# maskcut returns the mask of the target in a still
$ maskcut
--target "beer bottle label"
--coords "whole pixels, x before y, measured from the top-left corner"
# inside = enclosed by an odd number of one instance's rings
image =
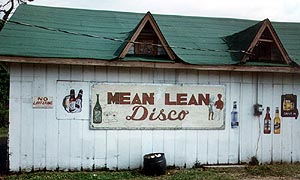
[[[75,101],[71,101],[69,107],[69,111],[71,112],[75,111],[76,107],[75,106],[76,102]]]
[[[274,126],[274,129],[280,129],[280,123],[276,123]]]
[[[77,111],[80,112],[82,107],[82,103],[81,99],[76,99],[75,106]]]
[[[100,111],[94,111],[94,115],[93,120],[94,123],[101,123],[102,121],[102,112]]]

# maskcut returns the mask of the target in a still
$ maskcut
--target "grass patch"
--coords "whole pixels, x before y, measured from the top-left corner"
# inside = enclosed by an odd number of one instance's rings
[[[267,165],[255,166],[251,167],[251,166],[246,168],[246,171],[248,175],[266,177],[296,177],[294,176],[300,177],[300,164],[292,164],[294,165],[288,164],[275,164],[271,165]]]
[[[101,180],[105,180],[132,179],[139,179],[144,177],[136,171],[100,171],[98,172],[45,172],[29,173],[25,174],[13,175],[6,177],[6,179],[17,180],[29,179],[40,180],[97,180],[97,179]]]
[[[0,128],[0,138],[8,137],[8,128]]]
[[[106,171],[84,172],[44,172],[26,173],[15,175],[11,175],[4,178],[13,180],[16,179],[21,180],[25,179],[38,180],[94,180],[98,179],[101,180],[124,180],[128,179],[135,180],[198,180],[216,180],[220,179],[225,180],[255,179],[300,179],[300,164],[276,164],[274,165],[248,166],[243,168],[211,168],[205,169],[201,168],[189,169],[175,169],[167,170],[167,173],[165,175],[157,176],[145,176],[139,171]]]
[[[114,171],[108,172],[110,171],[90,172],[42,172],[13,175],[6,177],[6,179],[15,180],[31,179],[34,180],[92,180],[97,180],[95,179],[104,180],[124,180],[128,179],[135,180],[153,180],[151,179],[160,180],[192,180],[190,179],[197,180],[208,179],[215,180],[220,179],[229,180],[234,179],[232,176],[225,174],[207,171],[203,171],[198,169],[190,169],[188,170],[169,170],[166,175],[156,176],[146,176],[141,173],[137,171]]]

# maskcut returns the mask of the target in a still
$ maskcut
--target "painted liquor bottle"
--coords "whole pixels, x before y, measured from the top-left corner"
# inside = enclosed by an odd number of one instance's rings
[[[271,132],[271,122],[270,111],[270,107],[267,107],[266,114],[264,120],[264,134],[270,134]]]
[[[84,90],[80,89],[78,94],[76,98],[75,104],[76,112],[81,112],[82,110],[82,99],[83,91]]]
[[[70,90],[69,106],[69,112],[74,112],[76,108],[75,106],[76,102],[75,95],[75,90],[73,89]]]
[[[96,103],[93,109],[93,123],[98,123],[96,124],[102,123],[102,108],[99,102],[99,94],[97,94],[96,93],[97,99]]]
[[[274,122],[274,134],[280,134],[280,130],[281,122],[279,115],[279,107],[276,107],[275,115]]]
[[[237,103],[235,100],[233,103],[233,109],[231,113],[231,128],[237,128],[239,125],[238,116],[237,107]]]

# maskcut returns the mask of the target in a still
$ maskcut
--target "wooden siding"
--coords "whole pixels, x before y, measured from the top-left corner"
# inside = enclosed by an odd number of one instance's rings
[[[298,75],[270,73],[205,71],[189,70],[107,67],[60,65],[26,64],[11,64],[10,71],[10,107],[9,154],[10,171],[25,171],[46,169],[51,170],[62,170],[99,169],[105,167],[111,169],[133,169],[142,167],[144,154],[154,152],[165,152],[168,166],[193,167],[195,163],[206,164],[234,164],[249,161],[252,156],[256,156],[261,163],[280,162],[294,163],[300,161],[300,143],[298,139],[300,135],[300,121],[293,118],[281,118],[281,134],[263,134],[263,120],[265,112],[259,117],[253,116],[253,106],[257,101],[265,107],[271,107],[272,127],[272,133],[275,107],[280,106],[282,94],[294,94],[300,97],[300,80]],[[50,109],[32,109],[32,97],[42,95],[53,96],[56,100],[56,80],[91,81],[95,82],[152,83],[160,84],[165,83],[182,84],[226,85],[226,117],[225,130],[89,130],[89,120],[56,120],[56,108]],[[240,127],[236,129],[230,129],[230,117],[233,101],[237,101],[240,123]],[[61,102],[54,102],[54,106]]]

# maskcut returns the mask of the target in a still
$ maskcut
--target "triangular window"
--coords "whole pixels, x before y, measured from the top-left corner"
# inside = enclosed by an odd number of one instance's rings
[[[141,56],[152,56],[157,57],[155,56],[162,57],[167,57],[167,55],[162,44],[159,39],[150,23],[151,22],[147,22],[144,27],[135,41],[137,43],[132,43],[132,44],[127,54],[128,57],[128,55]]]
[[[250,61],[251,62],[263,62],[276,63],[289,64],[290,62],[288,55],[280,41],[280,40],[268,19],[266,19],[263,24],[260,28],[250,46],[247,51],[247,54],[245,54],[242,60],[242,62]]]
[[[169,46],[168,45],[163,35],[153,17],[150,12],[148,12],[141,21],[133,34],[127,42],[125,46],[122,50],[119,56],[119,58],[130,57],[134,56],[137,57],[151,57],[167,59],[175,60],[175,56],[173,52]]]

